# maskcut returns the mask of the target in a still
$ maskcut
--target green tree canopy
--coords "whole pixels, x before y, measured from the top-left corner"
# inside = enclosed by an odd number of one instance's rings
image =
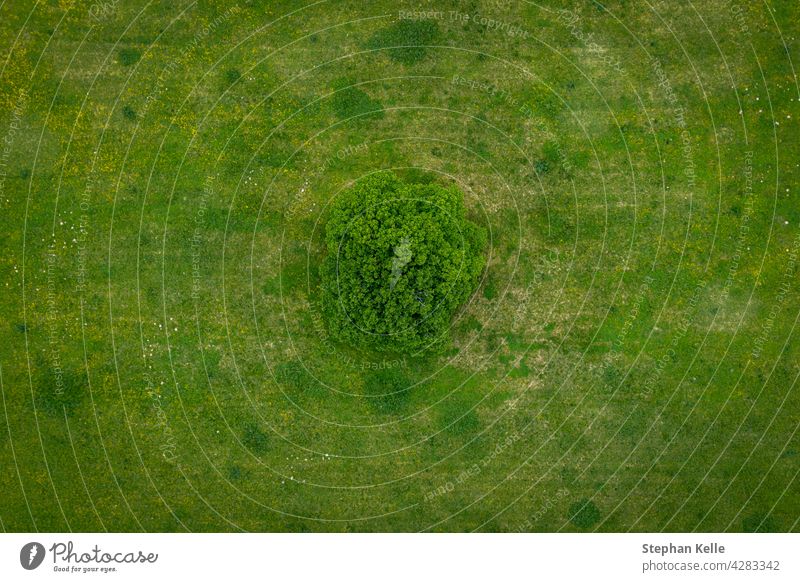
[[[466,219],[462,194],[455,186],[445,187],[435,184],[407,184],[390,172],[379,172],[363,178],[334,201],[326,230],[327,255],[322,268],[323,306],[331,333],[339,339],[357,347],[396,352],[423,351],[448,341],[450,323],[455,312],[475,290],[485,261],[483,254],[486,243],[486,231]]]

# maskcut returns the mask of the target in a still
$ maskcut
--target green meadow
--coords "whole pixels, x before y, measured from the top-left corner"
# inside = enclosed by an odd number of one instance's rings
[[[0,3],[0,522],[3,531],[334,531],[580,532],[675,531],[787,532],[800,530],[800,338],[800,161],[799,8],[795,2],[621,0],[537,3],[520,0],[405,2],[339,0],[7,1]],[[489,238],[479,285],[451,320],[448,344],[433,354],[373,352],[334,339],[323,312],[320,269],[326,257],[325,229],[333,201],[356,180],[389,169],[408,182],[458,187],[470,221],[485,229]]]

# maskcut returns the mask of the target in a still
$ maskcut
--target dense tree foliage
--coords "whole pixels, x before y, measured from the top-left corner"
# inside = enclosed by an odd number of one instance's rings
[[[335,200],[326,229],[327,256],[322,268],[323,302],[329,327],[334,336],[353,345],[385,351],[423,351],[447,341],[450,323],[455,312],[475,290],[484,264],[485,230],[466,220],[462,194],[457,188],[431,184],[406,184],[391,172],[380,172],[362,179]]]

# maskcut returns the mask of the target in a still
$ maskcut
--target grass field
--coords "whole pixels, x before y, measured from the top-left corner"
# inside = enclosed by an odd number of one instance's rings
[[[562,4],[509,0],[416,2],[354,1],[22,1],[0,2],[0,273],[0,527],[8,531],[800,531],[800,338],[800,267],[799,8],[795,2],[616,0]],[[329,203],[357,178],[388,168],[407,180],[459,185],[471,219],[491,232],[481,285],[452,322],[452,347],[434,356],[367,354],[332,340],[321,312],[319,275]]]

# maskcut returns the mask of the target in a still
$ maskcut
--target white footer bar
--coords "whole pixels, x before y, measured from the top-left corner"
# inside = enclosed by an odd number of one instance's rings
[[[616,580],[800,580],[800,537],[796,534],[6,534],[0,535],[0,580],[176,580],[195,575],[201,579],[243,579],[255,575],[264,580],[386,581],[431,580]]]

